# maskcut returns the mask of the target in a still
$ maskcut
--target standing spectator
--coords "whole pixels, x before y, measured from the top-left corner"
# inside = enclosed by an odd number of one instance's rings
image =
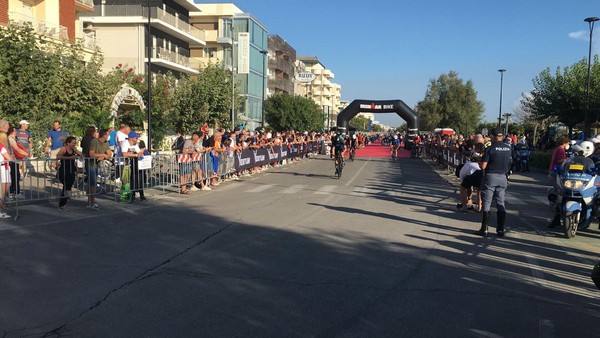
[[[9,161],[13,161],[13,157],[9,154],[8,147],[8,140],[6,132],[9,124],[6,120],[2,119],[0,121],[0,190],[0,218],[2,219],[11,218],[5,211],[4,206],[4,201],[8,194],[9,185],[11,180],[10,175]]]
[[[48,152],[51,159],[56,159],[59,151],[63,146],[66,139],[69,136],[67,132],[61,129],[61,122],[57,120],[53,124],[53,129],[48,132],[47,137],[45,151],[47,154]],[[53,168],[56,168],[56,162],[52,163]]]
[[[33,166],[29,159],[33,157],[31,132],[29,130],[29,122],[26,120],[21,120],[19,123],[19,128],[16,132],[16,136],[17,142],[23,146],[27,150],[28,154],[26,158],[22,163],[21,168],[21,172],[26,173],[28,168],[33,171]]]
[[[134,202],[136,192],[138,192],[140,196],[140,201],[147,201],[144,195],[142,178],[139,170],[138,163],[139,158],[144,156],[140,149],[138,145],[138,141],[139,135],[134,131],[130,131],[128,135],[128,139],[121,143],[119,147],[121,149],[123,157],[128,161],[130,168],[130,173],[131,201]]]
[[[16,161],[11,161],[9,164],[11,175],[11,183],[9,191],[9,200],[14,200],[15,198],[22,199],[26,197],[21,193],[20,181],[20,163]],[[24,148],[20,148],[18,143],[16,139],[16,129],[13,127],[9,127],[8,132],[8,151],[11,156],[16,160],[18,158],[26,158],[28,154]]]
[[[202,172],[201,165],[204,161],[192,161],[190,165],[191,165],[191,173],[192,177],[191,180],[192,186],[191,190],[211,190],[211,188],[205,185]],[[186,140],[183,146],[182,153],[190,155],[196,155],[200,153],[205,153],[208,149],[203,148],[201,140],[200,132],[193,132],[191,139]],[[182,187],[182,193],[187,195],[186,189]],[[185,183],[187,187],[187,179]]]
[[[110,127],[108,130],[108,144],[112,152],[114,152],[115,147],[116,143],[116,137],[117,129],[113,127]]]
[[[89,157],[87,169],[88,181],[88,208],[95,210],[100,210],[100,206],[96,202],[96,190],[99,165],[102,161],[109,160],[112,156],[112,152],[108,143],[109,131],[104,129],[99,132],[98,137],[91,140],[89,147]]]
[[[557,139],[557,145],[553,151],[552,154],[549,170],[549,179],[551,179],[552,175],[555,171],[555,166],[561,166],[566,159],[566,150],[569,144],[569,139],[564,136]]]
[[[95,126],[88,126],[85,131],[80,143],[81,149],[82,147],[82,153],[85,159],[89,158],[90,156],[89,149],[90,151],[90,144],[93,139],[95,139],[96,132],[97,130]]]
[[[126,124],[122,123],[119,130],[115,133],[115,148],[114,153],[116,157],[115,162],[115,168],[116,182],[119,183],[121,182],[121,178],[122,172],[124,165],[124,156],[122,151],[121,146],[127,140],[128,136],[131,132],[130,127]]]
[[[497,223],[496,232],[499,237],[503,237],[505,232],[504,226],[505,226],[506,211],[504,202],[505,192],[508,183],[507,174],[510,168],[512,148],[503,142],[502,143],[503,135],[501,128],[494,128],[491,133],[494,137],[493,142],[485,151],[481,166],[484,173],[481,186],[482,206],[483,211],[481,227],[477,234],[486,237],[488,236],[488,223],[491,213],[490,208],[494,198],[496,202],[497,212]]]
[[[66,207],[67,200],[71,197],[71,193],[72,187],[75,181],[77,167],[75,161],[79,157],[83,154],[76,149],[76,138],[72,136],[68,136],[64,142],[64,146],[58,149],[56,157],[60,162],[60,166],[58,174],[58,178],[62,182],[63,186],[59,203],[59,210],[64,211],[68,210]]]

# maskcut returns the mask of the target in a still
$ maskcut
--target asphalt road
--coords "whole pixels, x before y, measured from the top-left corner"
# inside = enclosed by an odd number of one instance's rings
[[[333,179],[333,163],[324,157],[302,161],[187,196],[172,194],[152,196],[149,202],[122,206],[104,200],[102,213],[84,209],[84,201],[71,201],[72,211],[60,214],[52,203],[25,207],[18,222],[0,222],[0,336],[145,337],[564,337],[600,337],[600,294],[589,278],[591,268],[599,258],[597,226],[570,239],[563,239],[560,232],[545,229],[551,213],[543,201],[547,188],[540,173],[515,174],[509,188],[507,224],[511,231],[506,238],[480,238],[472,233],[479,228],[480,215],[474,212],[460,213],[455,210],[458,182],[450,175],[421,159],[403,159],[393,162],[387,158],[358,159],[346,165],[342,179]]]

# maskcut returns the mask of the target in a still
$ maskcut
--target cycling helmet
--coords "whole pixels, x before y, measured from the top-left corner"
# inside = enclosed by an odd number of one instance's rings
[[[352,139],[356,139],[356,134],[353,134],[352,137]]]
[[[396,135],[393,136],[394,139],[398,139],[398,136]]]
[[[582,150],[582,156],[587,157],[593,154],[595,149],[593,143],[589,141],[584,141],[579,144],[579,148],[580,146]]]

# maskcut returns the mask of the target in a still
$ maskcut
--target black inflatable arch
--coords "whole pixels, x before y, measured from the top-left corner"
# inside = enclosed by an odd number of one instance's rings
[[[337,127],[345,130],[349,130],[349,121],[360,112],[383,113],[396,113],[407,122],[409,134],[416,134],[418,130],[418,118],[415,112],[401,100],[379,100],[375,101],[369,100],[354,100],[343,110],[338,114],[337,121]]]

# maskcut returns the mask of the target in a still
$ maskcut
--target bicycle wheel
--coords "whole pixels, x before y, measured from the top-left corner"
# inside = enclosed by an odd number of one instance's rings
[[[342,175],[343,165],[342,160],[339,160],[337,166],[337,178],[340,179]]]

